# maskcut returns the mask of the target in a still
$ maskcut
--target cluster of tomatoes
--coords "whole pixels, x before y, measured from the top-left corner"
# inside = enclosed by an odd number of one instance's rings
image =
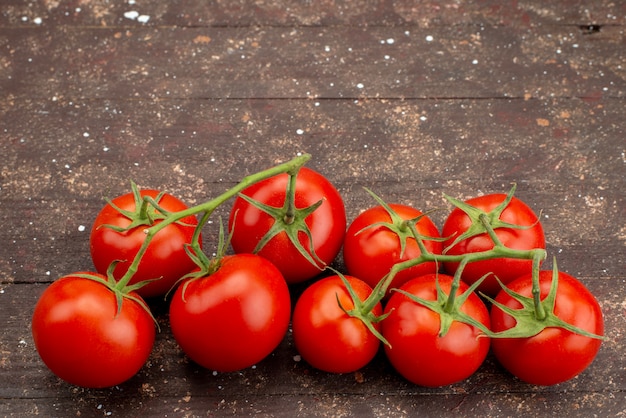
[[[155,322],[148,302],[156,297],[168,297],[171,332],[184,353],[198,365],[224,373],[248,368],[267,357],[284,338],[291,323],[295,348],[309,365],[335,374],[359,370],[372,360],[382,346],[392,366],[409,381],[423,386],[443,386],[465,379],[478,369],[491,349],[504,368],[528,383],[547,385],[563,382],[581,373],[594,360],[603,338],[603,317],[597,300],[579,281],[563,272],[538,270],[546,255],[544,233],[538,216],[512,193],[485,195],[464,202],[445,196],[454,206],[440,232],[427,214],[406,205],[388,204],[368,190],[378,204],[362,212],[347,226],[344,200],[326,177],[303,166],[310,156],[302,157],[253,175],[217,198],[191,208],[168,193],[132,188],[132,192],[108,201],[93,223],[90,239],[91,253],[96,272],[78,272],[58,279],[42,293],[33,313],[32,334],[40,357],[53,373],[72,384],[96,388],[114,386],[134,376],[148,360],[155,338]],[[217,255],[209,259],[202,251],[202,231],[214,210],[234,196],[226,235],[221,227]],[[290,284],[310,282],[291,308]],[[346,275],[329,267],[342,252]]]

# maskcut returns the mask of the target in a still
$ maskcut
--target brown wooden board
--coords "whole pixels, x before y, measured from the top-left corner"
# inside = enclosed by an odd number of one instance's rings
[[[623,2],[541,1],[396,1],[351,2],[201,1],[7,1],[0,4],[0,233],[0,416],[208,416],[241,415],[280,416],[620,416],[626,414],[625,281],[626,75],[625,6]],[[494,192],[506,192],[516,182],[518,196],[539,212],[547,235],[549,257],[556,256],[561,269],[581,279],[597,297],[605,315],[607,339],[590,369],[571,381],[551,387],[525,385],[508,375],[491,356],[471,379],[443,388],[429,389],[410,384],[394,372],[382,354],[360,372],[343,375],[320,373],[297,359],[290,332],[271,357],[242,372],[214,374],[193,364],[180,352],[169,330],[166,302],[151,301],[161,329],[148,364],[132,380],[109,390],[88,390],[67,385],[50,373],[39,359],[30,334],[30,315],[40,293],[55,279],[70,272],[92,268],[88,243],[90,227],[105,198],[128,192],[131,178],[141,186],[165,190],[192,204],[217,196],[251,173],[287,160],[300,153],[312,154],[309,166],[327,175],[345,198],[348,220],[375,203],[362,187],[369,187],[387,201],[410,204],[421,210],[438,209],[432,217],[440,228],[450,207],[442,194],[463,198]],[[217,238],[217,216],[228,216],[228,204],[216,210],[215,220],[204,236],[205,247],[214,250]],[[307,283],[291,288],[294,301]],[[340,256],[333,267],[344,268]]]
[[[288,0],[278,2],[270,0],[234,0],[228,1],[176,0],[165,2],[147,2],[133,1],[113,2],[105,0],[79,1],[58,1],[42,0],[25,2],[18,0],[4,0],[1,6],[0,24],[16,26],[64,25],[89,26],[201,26],[397,26],[401,25],[420,26],[443,26],[463,24],[534,26],[548,24],[598,26],[623,25],[626,18],[626,6],[620,1],[557,0],[548,2],[539,1],[489,0],[462,2],[451,0],[358,0],[346,2],[328,0],[324,1]]]
[[[555,26],[532,28],[463,25],[452,27],[322,27],[275,28],[271,27],[187,28],[171,27],[56,27],[0,29],[0,44],[4,44],[5,55],[0,86],[9,98],[58,99],[76,100],[81,98],[153,100],[157,99],[330,98],[421,98],[428,99],[483,98],[624,97],[626,93],[626,43],[622,26],[610,26],[599,33],[589,34],[577,26]]]

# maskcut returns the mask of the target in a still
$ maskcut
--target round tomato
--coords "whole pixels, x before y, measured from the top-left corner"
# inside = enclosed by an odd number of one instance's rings
[[[315,282],[302,293],[295,306],[292,321],[293,336],[295,347],[305,361],[315,368],[331,373],[344,373],[356,371],[370,362],[377,352],[381,342],[366,326],[361,319],[350,316],[346,312],[356,307],[345,285],[339,276],[330,276]],[[372,292],[372,288],[363,281],[350,276],[345,276],[360,301],[364,301]],[[377,317],[381,315],[382,308],[379,302],[370,313]],[[380,323],[373,323],[374,328],[380,331]]]
[[[523,228],[497,227],[494,232],[505,247],[518,250],[545,249],[546,244],[543,228],[536,215],[525,203],[513,196],[509,203],[499,216],[500,221],[519,226]],[[478,290],[493,297],[500,289],[496,276],[504,285],[519,276],[532,272],[532,259],[493,258],[493,259],[471,262],[466,265],[462,273],[462,280],[471,285],[486,274],[491,273],[479,286]],[[457,207],[450,213],[443,226],[441,235],[448,238],[443,244],[445,255],[460,255],[491,250],[495,246],[490,236],[484,232],[462,240],[450,247],[452,243],[472,226],[472,219],[461,209]],[[493,210],[505,201],[507,194],[490,194],[467,200],[466,203],[487,213]],[[459,266],[459,262],[443,262],[444,271],[450,274],[454,274]]]
[[[280,213],[272,215],[239,196],[235,201],[230,214],[229,228],[232,232],[231,243],[235,253],[252,253],[271,228],[279,228],[280,232],[275,235],[256,253],[266,258],[276,265],[288,283],[302,282],[319,274],[326,264],[331,264],[341,249],[346,226],[345,208],[341,196],[334,186],[322,175],[303,166],[298,173],[295,188],[294,205],[299,214],[294,224],[285,219],[285,212],[281,209],[287,209],[287,190],[290,176],[285,173],[257,183],[245,189],[242,193],[260,203],[278,209]],[[313,260],[308,260],[295,245],[287,231],[290,229],[292,235]],[[306,209],[320,201],[321,205],[305,217]],[[311,240],[302,228],[310,230]],[[311,251],[310,241],[314,244]]]
[[[188,216],[178,222],[168,225],[154,236],[141,260],[137,271],[132,278],[129,284],[133,284],[150,279],[158,279],[138,289],[137,293],[144,297],[160,296],[166,294],[180,278],[195,268],[195,264],[186,253],[184,246],[191,242],[197,220],[194,216]],[[144,241],[146,236],[144,231],[150,225],[140,225],[122,232],[111,229],[107,225],[125,229],[131,225],[132,220],[109,203],[98,214],[91,229],[90,242],[91,255],[96,271],[105,275],[109,266],[114,260],[122,260],[115,268],[113,275],[118,280],[125,274]],[[127,211],[133,216],[137,215],[136,197],[132,192],[112,199],[113,205],[122,210]],[[177,212],[187,209],[187,205],[170,194],[163,193],[157,203],[168,212]],[[157,190],[140,190],[141,197],[148,196],[156,199],[159,194]],[[158,218],[153,222],[160,222]]]
[[[568,380],[579,374],[589,366],[595,357],[601,345],[601,339],[581,335],[560,327],[547,327],[534,336],[526,338],[492,338],[493,352],[498,361],[511,373],[525,382],[538,385],[554,385]],[[586,287],[575,278],[565,273],[559,272],[554,309],[554,314],[562,321],[595,335],[602,336],[604,332],[602,311],[596,299]],[[517,321],[495,305],[491,309],[492,331],[496,333],[513,328]],[[532,274],[515,279],[507,285],[510,290],[532,299]],[[550,293],[553,271],[541,271],[539,276],[542,301]],[[503,290],[496,296],[495,301],[512,309],[519,309],[523,306]]]
[[[223,372],[235,371],[252,366],[266,357],[276,348],[285,336],[289,323],[291,310],[289,289],[280,272],[270,261],[251,253],[223,257],[219,268],[211,275],[196,279],[187,279],[177,288],[170,305],[170,322],[173,335],[181,348],[191,360],[208,369]]]
[[[490,342],[489,338],[481,336],[481,331],[474,326],[454,320],[444,337],[439,336],[441,324],[440,315],[429,308],[417,303],[402,293],[394,292],[385,307],[385,312],[390,315],[382,321],[382,333],[391,346],[385,345],[385,352],[393,367],[404,377],[411,382],[422,386],[433,387],[448,385],[462,380],[472,375],[482,364],[489,350]],[[453,277],[445,275],[430,274],[409,280],[400,289],[428,301],[438,301],[436,279],[444,293],[449,294]],[[459,309],[482,324],[488,329],[490,322],[489,313],[483,302],[475,293],[471,293]],[[457,294],[467,291],[468,286],[461,281]]]
[[[373,287],[388,273],[394,264],[419,257],[421,253],[420,249],[410,230],[406,226],[402,225],[403,221],[413,219],[424,214],[420,211],[409,206],[397,204],[388,205],[399,218],[396,223],[387,210],[382,205],[371,208],[363,212],[355,218],[348,228],[344,241],[343,256],[346,269],[349,274],[357,277]],[[388,290],[399,287],[408,280],[423,275],[437,272],[438,268],[436,262],[426,262],[401,271],[396,275],[389,286]],[[419,235],[428,237],[440,238],[439,231],[430,218],[424,216],[414,225]],[[431,254],[442,254],[442,245],[441,241],[423,240],[425,247]]]
[[[94,280],[68,275],[54,282],[44,291],[35,307],[32,319],[32,332],[36,349],[46,366],[57,376],[71,384],[91,388],[101,388],[114,386],[120,384],[134,376],[146,362],[151,352],[155,338],[155,323],[139,295],[131,293],[138,301],[124,297],[119,313],[115,293],[105,285]],[[97,273],[88,273],[97,277]]]

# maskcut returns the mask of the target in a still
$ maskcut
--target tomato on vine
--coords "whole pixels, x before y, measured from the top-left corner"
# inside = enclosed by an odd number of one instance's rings
[[[108,202],[97,215],[92,227],[90,237],[90,249],[93,262],[97,271],[102,274],[106,272],[113,261],[120,260],[113,273],[114,277],[119,280],[124,276],[146,239],[146,229],[162,221],[171,213],[182,211],[188,208],[186,204],[170,194],[148,189],[139,191],[133,182],[132,192],[120,196]],[[153,280],[136,291],[143,297],[154,297],[166,294],[178,280],[193,269],[195,265],[185,252],[185,245],[190,243],[198,222],[195,216],[187,216],[177,222],[169,224],[155,235],[142,257],[139,266],[129,283],[133,284]]]
[[[96,273],[79,272],[61,278],[52,283],[43,293],[36,304],[32,318],[32,332],[35,346],[42,360],[53,373],[68,383],[89,388],[103,388],[118,385],[134,376],[146,362],[151,352],[155,338],[155,322],[145,302],[133,291],[115,288],[115,280]]]
[[[266,258],[276,265],[288,283],[302,282],[319,274],[325,266],[333,261],[341,249],[346,227],[346,217],[344,203],[337,189],[321,174],[308,168],[304,167],[295,173],[281,174],[259,182],[245,189],[236,199],[230,212],[229,227],[232,232],[231,243],[235,253],[255,253]]]
[[[459,281],[458,294],[451,300],[453,277],[441,274],[429,274],[408,281],[399,289],[393,292],[386,305],[384,312],[388,315],[382,322],[382,334],[389,344],[384,346],[387,357],[394,368],[404,377],[411,382],[422,386],[433,387],[444,386],[466,379],[478,369],[486,357],[490,346],[490,339],[484,335],[489,331],[490,321],[489,312],[480,298],[474,293],[475,285],[471,287]]]
[[[234,371],[250,367],[267,357],[279,344],[287,332],[291,311],[289,289],[279,270],[269,261],[257,255],[249,254],[238,254],[223,257],[208,267],[208,271],[185,279],[176,290],[170,303],[169,314],[172,333],[182,350],[191,360],[208,369],[223,372]]]
[[[439,255],[442,251],[442,241],[437,227],[427,215],[418,210],[406,205],[386,203],[372,192],[367,190],[379,204],[366,210],[358,215],[352,222],[348,228],[344,239],[343,256],[345,266],[348,273],[368,283],[371,287],[375,287],[382,278],[389,273],[394,264],[417,258],[422,254],[421,244],[424,250],[430,254]],[[423,275],[437,272],[438,264],[434,261],[426,261],[400,271],[395,275],[392,282],[388,284],[388,289],[399,287],[408,280]],[[419,244],[414,235],[416,232],[423,240]]]
[[[514,250],[546,249],[546,244],[543,228],[536,214],[522,201],[513,196],[516,187],[514,185],[508,194],[491,194],[473,198],[463,202],[448,196],[445,197],[456,206],[448,216],[443,226],[441,235],[445,238],[443,255],[461,255],[489,251],[495,247],[494,238],[488,232],[483,222],[487,222],[502,246]],[[468,263],[462,273],[462,280],[470,285],[489,273],[493,273],[485,278],[478,290],[493,297],[500,289],[498,278],[504,285],[519,276],[531,272],[533,264],[532,258],[508,258],[494,258]],[[447,273],[454,274],[459,266],[459,262],[443,261],[443,267]]]
[[[372,360],[382,341],[392,366],[409,381],[424,386],[443,386],[465,379],[480,367],[492,344],[495,357],[513,374],[526,382],[542,385],[558,384],[579,374],[594,360],[603,339],[604,326],[599,303],[579,281],[555,268],[551,273],[538,270],[546,256],[544,232],[538,218],[528,206],[513,196],[515,185],[508,194],[495,194],[462,201],[445,196],[455,207],[446,220],[441,238],[428,215],[407,206],[386,204],[372,193],[380,205],[363,212],[351,224],[344,242],[346,224],[344,203],[336,189],[324,176],[302,166],[311,156],[306,155],[244,178],[239,184],[214,199],[190,208],[169,194],[132,187],[132,192],[107,202],[94,223],[90,237],[92,259],[99,273],[75,273],[60,279],[43,292],[32,316],[32,333],[38,353],[50,370],[69,383],[92,388],[114,386],[132,377],[146,362],[155,339],[154,319],[142,297],[158,296],[175,289],[168,311],[173,336],[189,358],[205,368],[225,372],[247,368],[266,358],[284,339],[290,321],[291,305],[288,285],[315,277],[335,259],[345,241],[344,260],[349,274],[322,278],[304,291],[294,307],[293,342],[305,361],[318,369],[339,373],[358,370]],[[211,261],[202,251],[201,232],[215,208],[237,195],[229,219],[234,255],[226,256],[222,225],[217,257]],[[475,289],[493,303],[490,315]],[[455,277],[436,273],[438,264]],[[384,310],[380,303],[390,289],[389,298]]]
[[[492,301],[491,320],[493,335],[492,345],[495,358],[513,375],[528,383],[539,385],[554,385],[571,379],[585,370],[592,362],[596,356],[603,340],[604,324],[600,305],[590,291],[577,279],[565,273],[557,271],[556,262],[553,271],[540,271],[538,277],[538,286],[540,293],[535,297],[541,301],[536,301],[532,291],[534,287],[532,274],[524,275],[507,284]]]
[[[303,359],[317,369],[334,373],[344,373],[356,371],[369,363],[377,353],[380,345],[380,324],[382,309],[380,302],[376,302],[371,306],[366,302],[372,293],[372,288],[365,282],[352,276],[334,275],[319,280],[310,285],[300,296],[294,308],[292,323],[294,344]]]

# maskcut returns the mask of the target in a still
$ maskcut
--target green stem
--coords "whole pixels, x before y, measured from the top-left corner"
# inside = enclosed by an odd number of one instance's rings
[[[194,233],[191,241],[193,245],[201,243],[200,242],[200,235],[203,228],[206,224],[208,220],[212,213],[211,211],[206,211],[201,218],[201,219],[194,231]]]
[[[443,308],[444,312],[451,313],[454,308],[457,292],[460,285],[461,278],[461,274],[467,262],[467,257],[463,256],[460,260],[460,264],[454,276],[446,304]],[[438,262],[442,261],[436,256],[428,252],[428,251],[422,239],[418,235],[415,223],[409,222],[407,225],[412,233],[420,250],[420,254],[430,255],[434,257],[432,261]],[[441,256],[445,258],[450,256]]]
[[[126,286],[138,269],[139,264],[149,245],[153,237],[161,230],[169,225],[189,216],[194,216],[202,212],[211,213],[218,207],[226,201],[235,196],[246,188],[258,182],[283,173],[294,173],[308,161],[312,157],[308,154],[303,154],[287,162],[248,176],[242,179],[237,185],[215,198],[184,210],[171,213],[161,221],[143,230],[147,236],[124,276],[119,280],[116,286],[117,289],[122,289]]]
[[[528,250],[522,250],[512,249],[500,244],[493,247],[492,249],[480,252],[457,255],[445,255],[433,254],[423,250],[419,257],[394,264],[389,272],[378,284],[366,302],[367,305],[372,307],[378,302],[382,300],[394,278],[401,271],[426,262],[459,262],[460,264],[454,277],[453,286],[451,290],[451,295],[452,302],[446,304],[446,309],[450,309],[453,306],[454,300],[452,289],[455,293],[459,285],[462,267],[471,262],[481,261],[498,258],[527,259],[532,259],[537,266],[545,259],[547,254],[544,249],[539,248]],[[418,244],[420,240],[418,237]]]
[[[424,243],[422,237],[421,239],[419,235],[414,220],[408,220],[403,223],[403,226],[408,228],[412,234],[415,239],[421,254],[429,254],[429,252]]]
[[[382,301],[395,276],[401,271],[426,262],[458,262],[459,264],[454,275],[450,291],[441,306],[441,313],[456,315],[458,290],[460,286],[462,272],[468,263],[499,258],[505,258],[533,260],[533,273],[536,278],[536,288],[539,289],[538,278],[541,261],[545,259],[547,254],[544,249],[538,248],[527,250],[512,249],[505,246],[497,236],[487,216],[480,215],[480,219],[494,244],[493,248],[485,251],[458,255],[436,254],[430,253],[426,247],[422,238],[417,232],[414,222],[405,222],[404,226],[409,228],[420,250],[420,255],[416,258],[394,264],[387,275],[380,280],[369,297],[363,302],[362,312],[370,312],[378,302]],[[535,301],[537,318],[541,319],[547,315],[540,301],[538,292]]]
[[[494,244],[494,246],[499,246],[504,247],[504,246],[491,225],[488,216],[483,213],[479,215],[479,219],[483,225],[487,233],[490,237]]]
[[[285,224],[290,225],[294,223],[296,211],[295,204],[295,195],[297,175],[299,173],[296,171],[294,172],[289,172],[289,182],[287,187],[285,199],[286,211],[284,219]]]
[[[202,216],[201,219],[195,229],[189,246],[193,254],[192,260],[195,256],[195,260],[199,261],[204,268],[208,268],[210,261],[209,259],[202,250],[201,245],[201,231],[208,221],[208,220],[212,213],[212,211],[205,211]]]
[[[540,267],[541,262],[543,258],[537,253],[533,255],[532,276],[532,292],[534,304],[536,320],[537,319],[541,321],[546,319],[547,313],[544,306],[541,302],[541,293],[539,277]],[[554,262],[556,263],[556,259]]]
[[[152,226],[153,220],[149,218],[148,207],[149,209],[149,203],[146,199],[142,199],[139,214],[139,218],[142,219],[148,219],[148,223]]]
[[[463,257],[458,266],[452,281],[450,291],[444,307],[443,308],[444,312],[448,313],[452,313],[454,309],[456,298],[457,292],[460,285],[462,272],[468,262],[468,257]]]

